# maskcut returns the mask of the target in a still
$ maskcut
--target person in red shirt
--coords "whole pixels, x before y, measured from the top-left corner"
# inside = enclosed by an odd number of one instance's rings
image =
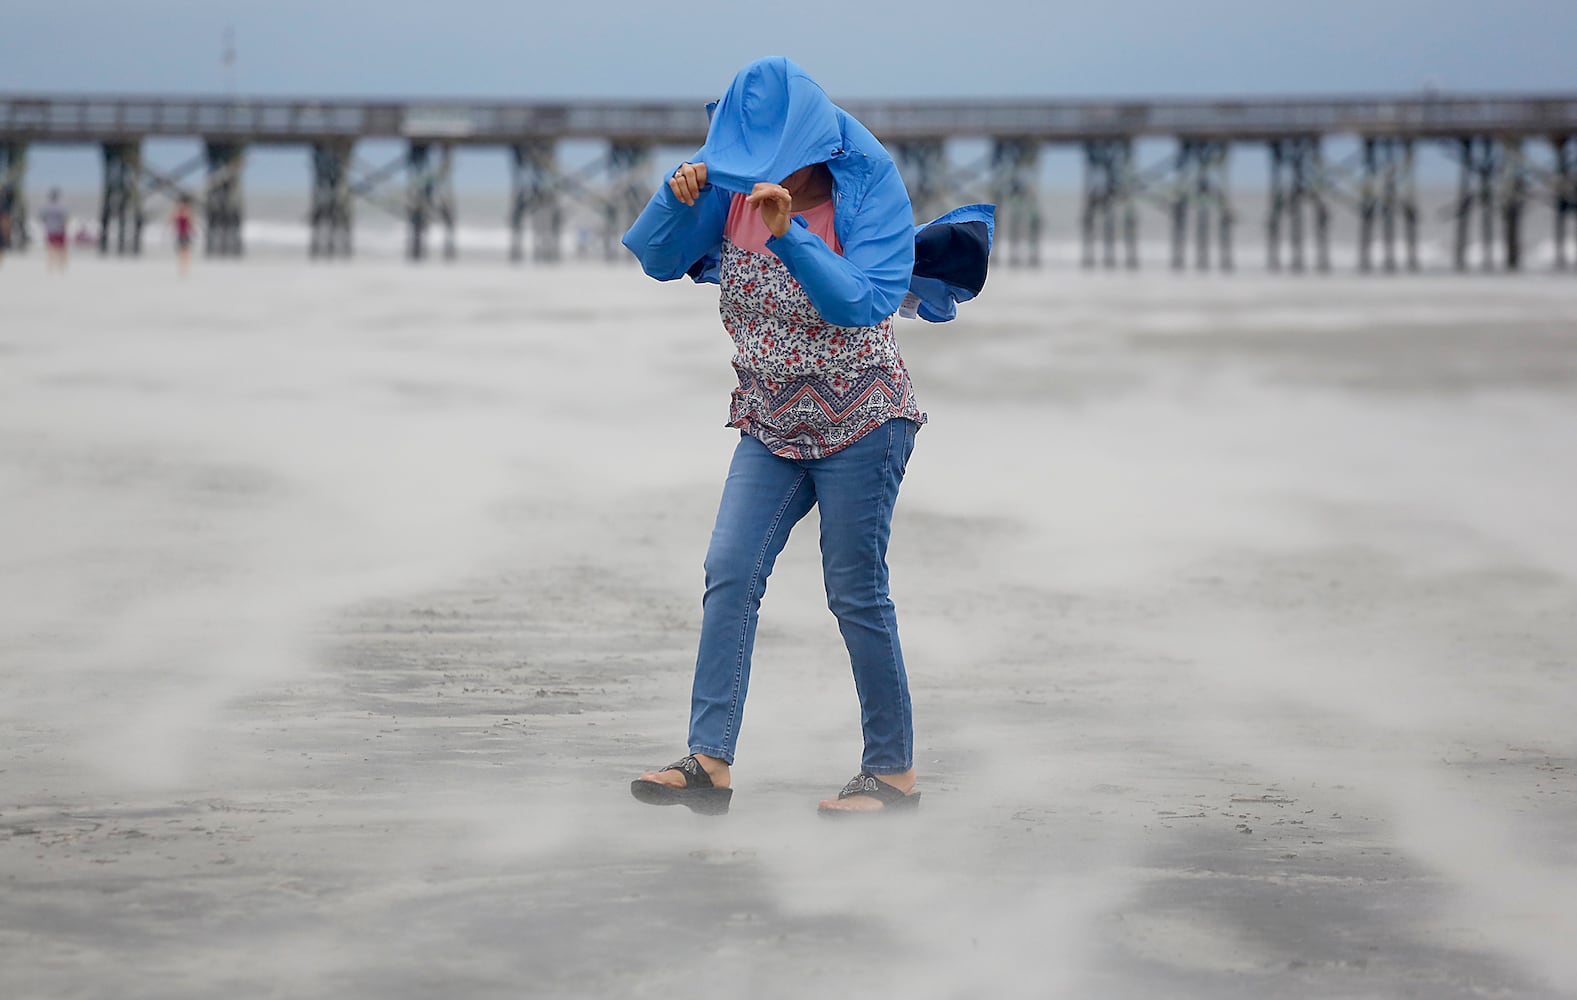
[[[179,271],[183,276],[188,273],[191,253],[191,246],[195,224],[191,196],[182,194],[171,214],[170,222],[173,229],[178,258]]]

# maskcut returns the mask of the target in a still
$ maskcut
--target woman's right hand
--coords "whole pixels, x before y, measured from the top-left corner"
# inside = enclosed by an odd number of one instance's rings
[[[705,163],[683,163],[669,179],[669,186],[676,198],[687,205],[693,205],[701,190],[707,184],[707,169]]]

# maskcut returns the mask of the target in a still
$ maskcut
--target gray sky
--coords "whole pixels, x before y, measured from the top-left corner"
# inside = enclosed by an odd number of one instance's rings
[[[220,53],[225,26],[234,26],[237,42],[236,84],[242,94],[699,97],[716,95],[739,65],[763,54],[787,54],[801,62],[837,97],[1315,93],[1416,89],[1430,82],[1449,90],[1577,89],[1571,46],[1577,39],[1577,4],[1570,0],[1186,0],[1103,0],[1091,4],[1033,0],[911,0],[902,4],[799,0],[786,18],[759,4],[682,5],[630,0],[445,0],[439,3],[326,0],[1,0],[0,91],[214,93],[226,88]]]
[[[226,27],[233,28],[238,52],[233,83],[239,95],[695,98],[716,97],[739,66],[760,55],[787,54],[805,65],[835,97],[1321,94],[1416,90],[1430,84],[1449,91],[1577,91],[1571,44],[1577,39],[1577,0],[1187,0],[1106,0],[1079,4],[1024,0],[915,0],[902,4],[836,0],[799,0],[789,21],[750,3],[704,8],[633,0],[446,0],[434,4],[380,0],[0,0],[0,92],[222,94],[230,84],[221,57]],[[88,147],[36,147],[30,154],[29,187],[58,184],[84,196],[99,184],[98,156]],[[248,159],[248,188],[303,191],[305,172],[301,150],[256,150]],[[495,188],[507,183],[501,156],[462,155],[456,176],[459,186]],[[150,161],[167,167],[195,155],[195,141],[150,144]],[[363,150],[372,161],[398,154],[369,143]]]

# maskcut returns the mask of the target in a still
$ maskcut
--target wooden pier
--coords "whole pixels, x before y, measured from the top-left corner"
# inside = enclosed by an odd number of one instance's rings
[[[1556,267],[1568,267],[1568,245],[1577,241],[1577,94],[1519,96],[1417,95],[1298,99],[1055,101],[1016,99],[955,101],[850,101],[843,105],[881,138],[898,160],[920,219],[965,199],[997,202],[1000,252],[1008,264],[1039,264],[1042,152],[1052,146],[1081,148],[1086,169],[1080,223],[1085,267],[1139,267],[1138,205],[1164,208],[1171,222],[1171,267],[1232,269],[1235,219],[1228,184],[1231,151],[1251,143],[1268,150],[1270,171],[1265,224],[1267,267],[1297,271],[1330,269],[1330,213],[1344,208],[1357,216],[1360,270],[1419,268],[1415,153],[1426,144],[1447,150],[1459,167],[1454,265],[1465,271],[1476,241],[1482,268],[1519,269],[1523,264],[1524,213],[1541,202],[1552,210]],[[618,255],[617,238],[643,206],[664,168],[701,143],[707,125],[701,102],[240,100],[209,98],[0,95],[0,208],[12,215],[14,244],[28,242],[23,194],[28,147],[44,144],[94,144],[105,162],[99,249],[105,253],[137,254],[148,202],[188,194],[203,211],[206,253],[221,257],[242,254],[242,176],[249,147],[302,146],[312,167],[310,254],[318,258],[349,255],[354,208],[359,200],[399,214],[408,227],[408,256],[421,260],[433,251],[430,229],[441,228],[444,257],[455,255],[452,159],[456,147],[488,146],[509,149],[511,258],[538,260],[555,259],[568,206],[577,203],[600,219],[605,254]],[[186,164],[162,170],[144,160],[143,142],[171,138],[198,139],[204,151]],[[557,163],[559,143],[590,140],[606,150],[591,166],[567,172]],[[405,153],[388,164],[367,164],[354,155],[358,142],[401,140]],[[956,139],[984,140],[990,153],[976,164],[950,164],[947,147]],[[1136,142],[1170,140],[1176,151],[1151,165],[1137,162]],[[1355,140],[1357,155],[1334,163],[1324,153],[1332,139]]]

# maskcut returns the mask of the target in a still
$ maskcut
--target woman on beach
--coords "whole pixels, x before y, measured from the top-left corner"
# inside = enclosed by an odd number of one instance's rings
[[[177,253],[179,273],[184,276],[189,272],[191,248],[195,223],[191,195],[181,194],[172,212],[170,221],[174,236]]]
[[[46,253],[46,270],[64,272],[67,265],[67,238],[69,227],[70,215],[61,199],[61,191],[56,187],[49,192],[48,201],[38,215],[45,233]]]
[[[869,131],[831,102],[804,70],[785,58],[769,58],[743,68],[712,112],[707,140],[695,157],[674,170],[623,239],[650,277],[719,283],[722,322],[733,339],[739,385],[732,394],[729,424],[740,432],[705,561],[703,617],[693,688],[687,757],[631,782],[635,798],[652,804],[682,804],[701,813],[726,813],[759,609],[768,576],[794,524],[819,505],[825,591],[849,653],[861,709],[864,745],[860,772],[819,809],[830,816],[914,808],[918,801],[909,688],[888,583],[887,551],[893,507],[919,427],[925,423],[891,329],[895,311],[942,322],[984,285],[992,225],[991,206],[968,206],[916,230],[905,186],[891,157]]]

